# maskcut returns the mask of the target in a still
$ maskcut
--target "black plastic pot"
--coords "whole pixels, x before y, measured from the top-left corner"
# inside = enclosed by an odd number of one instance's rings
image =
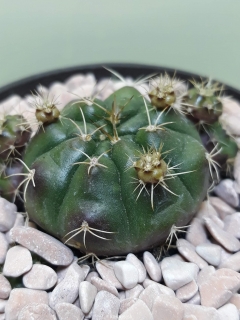
[[[157,66],[146,65],[136,64],[125,64],[117,63],[115,64],[99,64],[93,65],[79,66],[68,68],[61,69],[48,72],[28,77],[23,79],[9,84],[1,88],[0,89],[0,101],[5,99],[13,94],[17,94],[21,96],[28,94],[35,89],[40,84],[47,87],[55,81],[63,82],[73,75],[79,73],[86,74],[90,72],[94,74],[97,80],[99,80],[102,78],[109,78],[111,75],[103,66],[110,68],[120,73],[123,77],[130,76],[136,78],[143,76],[149,75],[153,73],[164,73],[165,71],[171,76],[174,74],[176,70]],[[177,71],[176,76],[177,77],[184,80],[194,79],[198,79],[202,75],[198,75],[182,71]],[[224,94],[240,100],[240,92],[236,89],[229,86],[225,85],[224,89]]]

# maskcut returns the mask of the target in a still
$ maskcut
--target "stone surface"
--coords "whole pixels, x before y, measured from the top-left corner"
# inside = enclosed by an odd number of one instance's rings
[[[184,317],[191,316],[193,315],[194,316],[198,319],[196,320],[220,320],[219,317],[218,313],[216,309],[211,307],[206,307],[198,305],[191,304],[185,303],[184,305],[183,303],[184,311]]]
[[[80,266],[82,269],[84,273],[84,278],[85,280],[90,270],[90,266],[83,264],[84,265],[80,265]]]
[[[8,298],[12,288],[11,289],[11,285],[7,278],[5,278],[1,273],[0,275],[0,299],[6,299]]]
[[[143,259],[144,265],[150,278],[155,281],[159,283],[162,277],[162,274],[161,269],[158,263],[154,257],[150,252],[146,251],[145,251],[143,255]]]
[[[125,291],[126,299],[131,298],[138,298],[141,293],[144,289],[144,287],[142,285],[138,284],[133,288]]]
[[[97,289],[97,291],[101,291],[104,290],[109,292],[117,297],[119,297],[119,295],[117,289],[112,285],[108,282],[98,277],[92,277],[91,281],[92,285],[94,285]]]
[[[222,260],[219,266],[219,268],[228,268],[234,270],[238,272],[240,271],[240,252],[238,252],[233,254],[226,259]]]
[[[189,242],[195,246],[202,244],[208,241],[206,231],[206,229],[202,220],[198,218],[194,218],[192,221],[187,233],[186,238]]]
[[[181,302],[185,302],[191,299],[198,291],[198,285],[197,285],[195,280],[192,280],[192,281],[180,288],[176,291],[176,298],[178,298]]]
[[[236,293],[234,294],[233,294],[231,298],[228,302],[235,305],[238,310],[239,314],[239,318],[240,316],[240,294]]]
[[[235,189],[233,184],[233,180],[229,179],[224,179],[214,188],[214,192],[221,198],[226,202],[233,207],[237,207],[239,203],[239,198],[237,193]]]
[[[58,265],[63,266],[68,265],[72,262],[73,258],[73,254],[71,249],[70,249],[58,240],[49,235],[46,234],[36,229],[28,227],[15,227],[11,229],[10,235],[13,241],[14,241],[29,249],[31,251],[37,254],[49,262],[54,265]]]
[[[164,320],[168,320],[172,319],[177,320],[182,320],[184,313],[184,308],[182,303],[177,298],[162,294],[162,295],[156,298],[153,304],[152,311],[152,313],[154,320],[160,320],[158,319]]]
[[[6,258],[3,269],[3,273],[5,276],[16,277],[20,276],[28,271],[32,268],[32,257],[30,251],[24,247],[19,245],[18,245],[9,249],[7,253]]]
[[[54,311],[46,304],[40,303],[33,303],[27,305],[20,311],[17,319],[20,320],[57,320],[57,318]]]
[[[13,227],[16,217],[17,213],[17,209],[16,205],[10,202],[5,199],[0,197],[0,232],[5,232],[9,230]]]
[[[229,205],[224,201],[218,197],[209,197],[209,200],[211,204],[216,210],[221,219],[224,220],[224,218],[228,215],[229,215],[233,214],[236,210]]]
[[[126,262],[127,261],[131,263],[137,268],[138,272],[138,282],[141,283],[145,280],[147,272],[146,273],[146,269],[144,265],[134,254],[130,253],[129,253],[126,258]]]
[[[11,292],[10,296],[5,308],[6,319],[9,320],[17,320],[20,312],[25,306],[32,303],[43,304],[48,304],[48,296],[47,292],[38,290],[34,290],[25,288],[16,288],[11,291]]]
[[[177,246],[178,250],[183,257],[187,260],[194,263],[201,269],[208,265],[206,261],[204,260],[196,253],[195,248],[191,243],[184,239],[178,239],[177,242]]]
[[[0,314],[5,312],[5,307],[7,303],[7,300],[0,299]]]
[[[158,283],[157,283],[154,281],[149,279],[145,279],[143,283],[143,287],[146,288],[149,286],[153,284],[158,286],[159,289],[161,293],[166,294],[171,296],[175,296],[175,295],[174,291],[170,288],[162,284]]]
[[[120,300],[114,295],[106,291],[101,291],[96,294],[95,302],[93,308],[92,320],[117,320],[118,318],[118,314],[120,306]]]
[[[75,263],[73,264],[72,264],[68,270],[66,275],[62,281],[55,287],[50,296],[49,300],[49,304],[52,309],[55,309],[56,304],[64,302],[71,303],[73,303],[77,298],[79,293],[79,289],[80,281],[81,283],[84,279],[84,273],[81,267]]]
[[[203,282],[199,286],[199,290],[201,298],[201,303],[203,306],[210,307],[219,308],[225,304],[232,297],[233,293],[235,293],[239,290],[240,286],[240,275],[236,272],[232,270],[222,268],[224,269],[218,269],[216,272],[209,276],[208,280]]]
[[[87,276],[85,280],[90,282],[91,284],[91,280],[94,276],[95,277],[99,278],[99,274],[95,271],[91,271],[93,272],[90,272]]]
[[[170,258],[164,258],[162,261],[161,266],[163,277],[165,282],[168,287],[174,290],[176,290],[190,282],[195,279],[196,279],[199,268],[196,264],[187,262],[183,262],[177,259],[169,257]]]
[[[224,220],[224,230],[229,233],[236,237],[236,238],[240,238],[240,212],[236,212],[231,215],[226,216]]]
[[[207,282],[210,277],[214,274],[215,274],[216,269],[212,266],[208,266],[204,268],[198,273],[197,279],[197,283],[199,287],[200,285],[201,287],[202,283]]]
[[[218,320],[239,320],[239,315],[238,310],[234,304],[228,303],[227,304],[218,309],[218,313],[220,317],[220,319]]]
[[[218,266],[220,264],[221,258],[221,250],[222,250],[220,246],[210,243],[205,243],[200,245],[199,244],[196,248],[196,251],[200,257],[202,257],[205,261],[214,266]]]
[[[130,289],[136,286],[138,282],[138,271],[136,267],[134,265],[127,261],[119,261],[115,263],[113,268],[114,270],[115,275],[120,282],[123,286],[124,288],[129,289]]]
[[[191,299],[187,301],[187,303],[196,305],[200,305],[201,303],[201,298],[199,292],[197,292]]]
[[[138,299],[136,298],[129,298],[122,300],[120,303],[119,315],[121,314],[134,304]]]
[[[48,266],[41,264],[34,264],[31,270],[27,273],[22,278],[24,286],[31,289],[48,290],[54,286],[57,282],[57,275],[55,271],[51,268]]]
[[[63,302],[61,303],[56,304],[55,308],[57,316],[58,316],[58,320],[78,320],[82,320],[84,319],[84,315],[80,308],[70,303]]]
[[[13,227],[22,226],[24,226],[25,222],[24,223],[24,218],[23,214],[19,213],[18,214],[17,212],[16,217]],[[9,244],[14,244],[14,243],[11,238],[10,235],[10,230],[5,233],[6,237],[7,240]]]
[[[9,245],[5,235],[4,233],[0,232],[0,264],[3,264],[5,260],[8,248]]]
[[[205,218],[205,224],[207,228],[216,241],[222,245],[223,247],[232,252],[236,252],[236,251],[240,250],[240,243],[237,238],[236,238],[232,235],[218,227],[211,219],[207,218]]]
[[[97,262],[96,264],[96,268],[102,279],[108,282],[112,285],[116,287],[118,289],[124,289],[123,285],[122,285],[116,277],[113,268],[115,263],[111,261],[103,260],[100,261],[102,262]]]
[[[138,299],[135,303],[120,315],[118,319],[121,320],[152,320],[154,319],[149,309],[146,305],[142,300]]]
[[[156,284],[149,285],[148,287],[144,289],[139,296],[140,301],[141,300],[148,306],[149,310],[152,310],[152,307],[155,300],[158,296],[162,295],[162,293],[159,287],[156,282]]]
[[[89,282],[87,281],[82,281],[79,286],[79,297],[81,310],[86,314],[89,313],[93,305],[97,292],[97,288]],[[115,287],[114,289],[116,290]]]

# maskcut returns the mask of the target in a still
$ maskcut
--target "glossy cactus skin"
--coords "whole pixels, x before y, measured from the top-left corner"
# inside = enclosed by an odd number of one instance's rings
[[[204,149],[197,131],[188,119],[172,110],[165,112],[158,119],[159,111],[153,110],[147,113],[143,99],[137,89],[125,87],[116,92],[103,102],[95,99],[95,104],[77,103],[67,105],[63,110],[61,119],[44,127],[44,132],[41,128],[29,144],[24,159],[30,170],[35,169],[35,188],[31,181],[27,189],[25,206],[30,218],[46,231],[64,241],[72,235],[65,236],[70,232],[81,227],[84,221],[89,227],[85,234],[83,230],[66,243],[78,248],[83,252],[92,252],[98,255],[113,255],[146,250],[162,243],[166,240],[172,225],[186,225],[191,219],[206,195],[209,182],[209,171]],[[147,155],[161,153],[161,158],[169,170],[165,175],[166,188],[156,182],[140,184],[136,162]],[[169,173],[184,173],[167,179]],[[81,109],[87,122],[85,126]],[[155,124],[155,131],[148,123]],[[148,111],[154,108],[148,105]],[[167,122],[172,122],[165,125],[159,126]]]

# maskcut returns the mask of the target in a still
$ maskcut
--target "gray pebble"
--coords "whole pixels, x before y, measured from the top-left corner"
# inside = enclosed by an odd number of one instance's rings
[[[58,240],[49,235],[42,232],[36,229],[28,227],[15,227],[11,229],[10,235],[13,241],[15,241],[19,243],[30,250],[54,265],[68,265],[72,262],[73,258],[73,254],[71,249],[70,249]]]
[[[81,309],[85,314],[89,313],[93,305],[95,298],[97,294],[97,288],[89,282],[88,281],[84,281],[80,283],[79,288],[79,297]]]
[[[58,320],[82,320],[84,319],[84,315],[80,308],[70,303],[63,302],[61,303],[56,304],[55,309],[56,312],[58,317]]]
[[[10,202],[5,199],[0,197],[0,232],[5,232],[9,230],[13,227],[16,217],[17,213],[17,209],[16,205]]]
[[[161,280],[162,276],[161,270],[159,265],[155,258],[154,257],[150,252],[146,251],[145,251],[143,255],[143,259],[144,265],[151,279],[157,282],[158,282]]]
[[[29,304],[27,305],[20,311],[17,319],[20,320],[25,320],[29,319],[34,320],[57,320],[57,318],[54,311],[46,304],[40,303],[32,303],[34,304]]]
[[[127,261],[119,261],[114,264],[114,271],[115,275],[120,282],[123,286],[124,288],[129,289],[130,289],[136,286],[138,282],[138,271],[136,267],[134,265]]]
[[[101,291],[96,294],[95,302],[93,308],[92,320],[117,320],[120,306],[120,300],[114,295],[106,291]]]
[[[84,278],[84,273],[81,267],[76,263],[73,263],[68,270],[66,275],[62,281],[54,288],[49,299],[49,304],[52,309],[55,309],[56,304],[59,303],[65,302],[72,303],[77,299],[79,292],[79,286],[80,282],[82,282]]]
[[[28,271],[32,268],[32,257],[30,251],[26,248],[22,246],[18,245],[9,249],[7,253],[6,258],[3,269],[3,273],[5,276],[16,277],[20,276]]]
[[[34,264],[31,270],[23,276],[22,280],[24,285],[26,288],[44,290],[48,290],[54,286],[56,284],[57,280],[57,275],[55,271],[51,268],[48,266],[41,264]]]
[[[229,179],[224,179],[214,188],[214,192],[221,198],[226,202],[233,207],[237,207],[239,203],[239,197],[235,189],[233,184],[233,180]]]

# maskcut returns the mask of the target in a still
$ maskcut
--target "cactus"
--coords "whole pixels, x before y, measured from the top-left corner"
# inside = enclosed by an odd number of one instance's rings
[[[24,152],[26,145],[29,140],[31,135],[31,131],[26,129],[25,120],[21,115],[8,115],[3,117],[0,121],[0,195],[10,201],[15,203],[16,196],[18,191],[18,187],[22,181],[22,177],[18,174],[22,172],[22,166],[20,162],[15,161],[17,157],[21,158],[23,152]],[[7,180],[6,177],[11,177]]]
[[[30,218],[46,231],[69,245],[77,248],[84,253],[100,255],[114,255],[140,251],[152,248],[166,241],[173,225],[177,228],[187,224],[194,215],[206,195],[209,184],[209,162],[206,156],[206,152],[196,128],[183,113],[184,93],[175,88],[175,82],[168,78],[167,84],[161,76],[148,92],[152,105],[135,88],[125,87],[115,92],[104,101],[85,99],[69,103],[60,113],[54,104],[44,104],[36,107],[36,118],[40,128],[28,145],[24,158],[24,175],[25,187],[24,192],[25,206]],[[164,92],[163,97],[160,91]]]

